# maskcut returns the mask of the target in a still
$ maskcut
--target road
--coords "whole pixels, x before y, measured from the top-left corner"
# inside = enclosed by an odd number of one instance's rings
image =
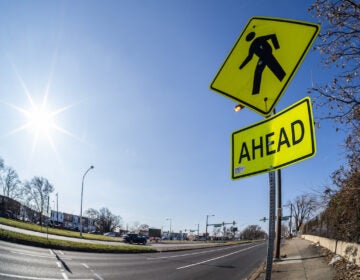
[[[169,279],[204,279],[209,280],[214,279],[234,279],[238,280],[247,278],[260,264],[266,258],[266,242],[220,247],[172,252],[137,254],[101,254],[64,251],[45,249],[21,245],[0,241],[0,279],[6,280],[15,279],[45,280],[62,279],[83,279],[106,280],[115,279],[130,280],[154,279],[158,280]]]

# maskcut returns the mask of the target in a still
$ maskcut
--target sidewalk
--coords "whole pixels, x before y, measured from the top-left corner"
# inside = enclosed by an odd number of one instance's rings
[[[335,278],[336,272],[326,261],[325,256],[321,254],[321,248],[314,245],[310,242],[297,237],[294,238],[287,240],[281,245],[280,252],[282,257],[280,261],[274,261],[272,269],[271,278],[273,280],[283,280],[288,279],[295,280],[300,280],[304,279],[309,280],[329,280]],[[265,268],[253,279],[260,280],[265,279]]]

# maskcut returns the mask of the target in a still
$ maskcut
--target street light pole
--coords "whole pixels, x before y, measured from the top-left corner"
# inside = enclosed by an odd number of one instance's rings
[[[82,234],[83,230],[82,225],[82,210],[83,198],[83,194],[84,180],[86,175],[90,170],[94,168],[94,166],[90,166],[84,174],[82,180],[81,196],[81,200],[80,215],[80,236],[82,239]]]
[[[171,229],[172,219],[170,218],[165,219],[170,221],[169,237],[169,241],[171,238]]]
[[[56,193],[57,203],[57,224],[59,224],[59,218],[58,205],[58,193]]]
[[[214,215],[206,215],[206,228],[205,241],[207,241],[207,237],[208,233],[207,229],[208,227],[208,217],[211,216],[216,216]]]

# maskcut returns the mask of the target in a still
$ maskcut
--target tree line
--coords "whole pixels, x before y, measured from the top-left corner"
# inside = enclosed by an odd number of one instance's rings
[[[0,183],[2,187],[4,196],[13,199],[37,212],[38,220],[41,226],[44,223],[43,219],[44,215],[49,214],[50,204],[50,196],[55,190],[54,186],[46,178],[38,176],[34,176],[31,180],[21,181],[15,169],[9,166],[5,165],[4,160],[0,157]],[[104,207],[98,210],[91,208],[85,211],[85,215],[93,220],[97,230],[103,232],[109,232],[114,231],[115,228],[121,226],[122,222],[121,216],[115,215],[108,208]]]
[[[323,66],[332,74],[327,82],[321,84],[315,82],[309,92],[314,95],[313,99],[317,109],[321,108],[324,113],[318,121],[331,120],[335,123],[337,131],[343,131],[347,134],[344,144],[345,163],[331,174],[331,184],[323,186],[312,194],[306,194],[296,197],[293,201],[289,201],[288,205],[294,212],[296,230],[302,229],[306,232],[344,241],[360,243],[360,93],[360,82],[359,78],[360,62],[360,5],[359,1],[343,0],[334,1],[328,0],[316,0],[309,10],[321,21],[321,30],[318,42],[315,46],[315,50],[320,52]]]
[[[0,157],[0,182],[2,186],[4,196],[15,200],[36,211],[39,215],[39,221],[42,226],[43,220],[43,215],[49,206],[49,200],[50,194],[54,191],[54,187],[47,179],[43,177],[35,176],[30,180],[23,182],[20,179],[15,169],[11,167],[4,164],[4,160]]]

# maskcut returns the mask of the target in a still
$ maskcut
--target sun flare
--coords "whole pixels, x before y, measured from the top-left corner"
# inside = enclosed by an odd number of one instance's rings
[[[49,111],[45,108],[40,107],[36,107],[34,108],[28,112],[27,116],[28,118],[29,128],[37,134],[41,134],[48,135],[51,133],[51,129],[55,126],[55,120],[54,120],[52,112]]]
[[[78,140],[79,138],[58,124],[56,117],[60,114],[74,106],[75,104],[68,105],[54,110],[49,105],[49,96],[52,80],[53,68],[50,72],[49,79],[46,85],[43,97],[40,103],[36,103],[34,100],[24,81],[18,72],[14,64],[11,65],[29,103],[29,107],[22,107],[12,104],[7,104],[24,116],[24,122],[18,127],[11,131],[8,135],[12,135],[22,131],[29,131],[33,136],[31,153],[34,153],[38,146],[44,144],[43,140],[47,141],[58,158],[60,157],[57,150],[55,141],[56,137],[55,133],[58,133],[66,135]]]
[[[24,124],[17,128],[13,130],[10,134],[14,134],[21,131],[26,130],[30,131],[33,135],[33,140],[32,151],[34,152],[38,143],[41,138],[46,138],[51,146],[54,152],[57,153],[57,151],[53,137],[53,133],[56,131],[74,137],[71,133],[66,130],[58,125],[57,126],[56,119],[57,115],[71,107],[72,106],[67,106],[55,111],[48,110],[45,101],[40,106],[31,101],[31,109],[25,109],[11,104],[12,107],[23,114],[26,118]]]
[[[39,140],[46,139],[50,145],[53,151],[57,154],[57,150],[54,139],[54,133],[57,132],[76,138],[74,135],[63,128],[56,123],[56,116],[73,106],[74,105],[69,105],[56,110],[49,110],[47,103],[47,94],[46,92],[43,99],[40,104],[36,104],[28,91],[24,85],[23,85],[26,94],[30,103],[30,109],[25,109],[21,107],[11,104],[9,105],[16,110],[24,115],[25,119],[24,123],[19,127],[10,132],[10,135],[26,130],[33,134],[32,151],[33,153],[38,145]]]

